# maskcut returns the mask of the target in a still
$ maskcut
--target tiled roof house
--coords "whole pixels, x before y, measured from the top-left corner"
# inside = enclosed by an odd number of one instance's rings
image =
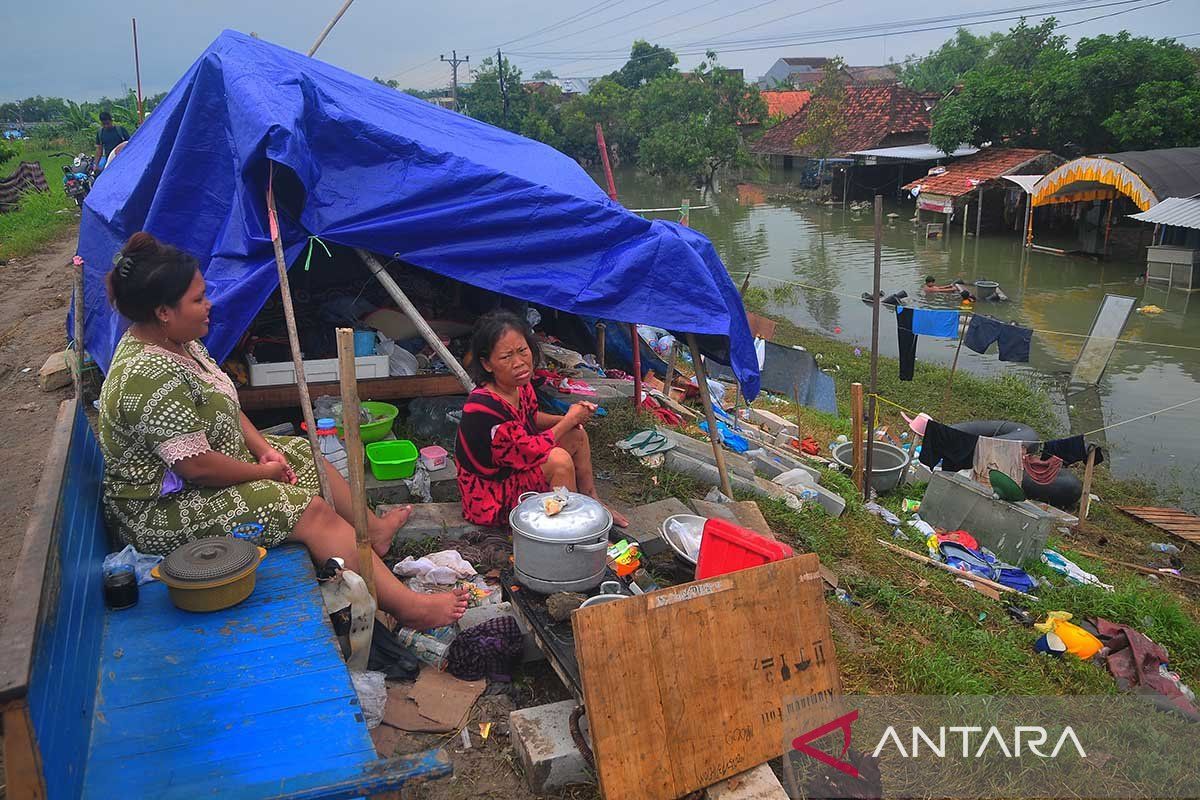
[[[885,86],[848,86],[845,90],[844,112],[846,128],[837,141],[832,155],[841,156],[855,151],[927,142],[931,123],[930,113],[919,94],[899,85]],[[811,154],[796,148],[795,140],[805,129],[808,111],[812,108],[811,100],[795,114],[766,132],[763,137],[750,146],[751,151],[760,155],[805,157]]]

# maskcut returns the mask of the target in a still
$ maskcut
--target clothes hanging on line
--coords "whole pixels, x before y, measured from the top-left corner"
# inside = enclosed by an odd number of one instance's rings
[[[1063,460],[1057,456],[1051,456],[1047,459],[1043,459],[1033,454],[1026,454],[1023,458],[1024,473],[1035,483],[1042,485],[1050,485],[1055,481],[1063,464]]]
[[[991,317],[975,314],[970,321],[963,342],[969,348],[975,352],[982,354],[986,352],[993,342],[998,342],[999,360],[1009,362],[1028,363],[1033,330],[1010,323],[1006,323]]]
[[[913,330],[913,308],[897,307],[897,329],[899,372],[899,379],[903,381],[909,381],[913,379],[917,341],[917,337]]]
[[[1052,456],[1059,456],[1066,467],[1087,460],[1087,448],[1082,435],[1071,437],[1043,442],[1042,447],[1041,458],[1046,459]],[[1094,464],[1103,464],[1103,452],[1097,445]]]
[[[973,467],[976,446],[980,437],[975,434],[969,434],[945,425],[931,419],[927,422],[919,460],[926,466],[933,470],[940,462],[944,471],[958,471]]]
[[[957,338],[959,334],[960,313],[954,310],[916,308],[911,310],[913,315],[912,330],[914,334],[946,338]],[[901,309],[899,307],[896,312],[900,313]]]
[[[994,469],[1004,473],[1019,486],[1022,480],[1024,471],[1022,458],[1024,445],[1018,441],[981,436],[977,440],[973,463],[973,474],[976,481],[990,486],[989,472]]]

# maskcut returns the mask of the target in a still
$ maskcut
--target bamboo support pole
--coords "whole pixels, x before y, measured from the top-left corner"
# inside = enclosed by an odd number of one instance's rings
[[[1090,509],[1090,496],[1095,466],[1096,450],[1095,446],[1089,446],[1085,469],[1079,507],[1079,517],[1081,524],[1087,519]]]
[[[1121,566],[1143,574],[1167,577],[1187,583],[1200,586],[1200,580],[1176,574],[1172,572],[1163,571],[1137,564],[1115,559],[1081,549],[1076,549],[1077,553],[1086,557],[1093,558],[1103,562]]]
[[[708,434],[711,442],[722,491],[726,496],[733,498],[733,493],[730,483],[716,419],[707,382],[706,370],[702,360],[699,346],[695,334],[687,333],[687,339],[696,372],[697,384],[709,429]]]
[[[358,555],[358,570],[373,598],[377,597],[373,573],[374,563],[374,554],[369,534],[368,515],[365,481],[365,454],[360,432],[360,402],[358,393],[353,328],[338,328],[336,334],[345,445],[347,453],[353,524]]]
[[[869,391],[868,428],[864,461],[865,476],[862,489],[865,501],[870,499],[870,478],[872,474],[875,436],[874,432],[876,403],[879,335],[879,319],[881,300],[881,287],[882,213],[882,196],[877,194],[874,199],[874,262],[871,353],[869,380]]]
[[[632,364],[634,376],[634,409],[635,417],[640,414],[642,403],[642,380],[640,344],[640,338],[638,332],[638,327],[635,323],[630,325]]]
[[[75,363],[72,372],[72,379],[77,405],[82,410],[84,401],[83,392],[83,375],[85,359],[84,332],[84,274],[85,265],[76,266],[72,265],[72,276],[74,287],[74,317],[73,321],[75,354]]]
[[[303,359],[299,342],[285,256],[282,243],[273,191],[273,175],[274,163],[271,167],[272,178],[268,182],[267,197],[268,219],[280,286],[280,295],[295,373],[299,401],[311,450],[318,468],[316,472],[321,495],[331,507],[336,507],[326,471],[320,467],[324,460],[317,439],[315,419],[304,370]]]
[[[671,388],[676,370],[678,348],[678,344],[673,342],[671,346],[668,358],[666,374],[664,380],[664,392],[668,398],[671,398]]]
[[[601,369],[606,369],[606,324],[603,322],[596,322],[597,357],[599,365]]]
[[[864,442],[863,431],[863,386],[860,382],[851,383],[851,432],[853,468],[852,475],[852,480],[855,486],[861,491],[864,485],[863,476],[864,472],[863,447]]]
[[[977,196],[976,221],[976,228],[975,233],[977,240],[981,233],[983,206],[983,202],[984,192],[982,184],[978,189]]]
[[[356,249],[356,253],[408,318],[412,321],[428,344],[457,377],[469,394],[476,386],[458,360],[452,355],[394,279],[371,253],[362,249]]]
[[[950,398],[952,386],[960,354],[965,336],[966,326],[962,324],[962,318],[960,313],[960,330],[958,343],[954,355],[946,389],[944,394],[942,406],[942,412],[944,413]]]
[[[354,0],[346,0],[339,10],[322,31],[306,55],[312,57],[322,44],[329,33],[349,8]]]

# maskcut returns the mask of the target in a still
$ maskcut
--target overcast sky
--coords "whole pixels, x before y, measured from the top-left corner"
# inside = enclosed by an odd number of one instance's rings
[[[404,85],[425,88],[448,85],[449,67],[436,61],[440,53],[470,55],[472,66],[502,44],[527,77],[547,66],[561,77],[600,75],[619,67],[634,37],[665,43],[680,52],[683,66],[694,66],[704,48],[716,48],[724,65],[745,68],[747,78],[757,78],[777,57],[840,55],[850,64],[878,64],[930,50],[952,34],[952,28],[836,42],[802,44],[763,40],[795,34],[816,39],[850,35],[825,33],[832,29],[1049,4],[1049,0],[963,0],[950,4],[903,4],[888,0],[527,0],[521,3],[501,2],[357,0],[323,45],[318,57],[365,76],[394,77]],[[47,4],[0,0],[0,28],[6,45],[0,49],[0,102],[37,94],[85,99],[117,95],[135,84],[130,18],[138,19],[143,89],[148,94],[168,89],[224,27],[259,34],[262,38],[304,52],[340,4],[340,0],[211,0],[183,3],[176,0],[125,0],[114,4],[65,0]],[[1152,37],[1179,36],[1190,46],[1200,46],[1200,3],[1195,0],[1138,0],[1133,4],[1113,5],[1116,0],[1074,0],[1092,7],[1055,14],[1063,24],[1109,15],[1065,29],[1072,37],[1125,30]],[[967,27],[975,33],[1009,28],[1014,22],[1000,21]]]

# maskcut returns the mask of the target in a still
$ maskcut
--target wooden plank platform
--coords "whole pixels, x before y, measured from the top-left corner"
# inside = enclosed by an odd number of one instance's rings
[[[450,374],[435,374],[398,377],[362,379],[358,381],[359,392],[362,399],[383,401],[419,397],[457,395],[466,394],[463,386],[455,376]],[[282,408],[298,405],[298,390],[295,384],[277,386],[259,387],[243,387],[239,389],[239,399],[243,410]],[[312,398],[323,396],[340,396],[340,382],[309,383],[309,391]]]
[[[155,582],[142,586],[137,607],[107,615],[104,625],[96,706],[84,780],[83,797],[151,796],[160,798],[227,797],[264,797],[313,791],[324,797],[331,786],[363,780],[365,762],[375,762],[375,748],[361,719],[361,709],[327,617],[306,551],[296,545],[273,549],[260,567],[254,595],[238,606],[216,613],[196,614],[178,610],[170,602],[165,585]],[[296,775],[297,760],[307,764],[303,775]]]
[[[1179,508],[1153,507],[1126,507],[1118,506],[1119,510],[1141,521],[1156,527],[1185,541],[1195,544],[1200,544],[1200,518]]]

